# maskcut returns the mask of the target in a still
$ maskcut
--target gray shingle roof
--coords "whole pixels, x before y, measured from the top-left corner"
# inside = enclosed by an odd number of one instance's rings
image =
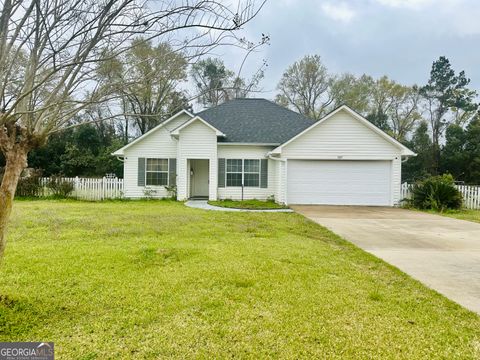
[[[253,99],[237,99],[228,101],[220,105],[200,112],[196,114],[226,135],[226,137],[218,140],[223,142],[258,143],[280,144],[285,142],[305,129],[315,122],[307,118],[300,114],[285,108],[265,99]]]

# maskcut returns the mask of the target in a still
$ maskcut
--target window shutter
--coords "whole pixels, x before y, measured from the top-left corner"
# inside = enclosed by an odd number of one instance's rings
[[[146,162],[145,158],[138,158],[138,172],[137,185],[141,187],[144,187],[145,185],[145,170]]]
[[[169,161],[169,186],[176,186],[176,175],[177,177],[176,170],[176,158],[170,158]]]
[[[225,166],[226,160],[223,158],[219,158],[218,161],[218,187],[225,187]]]
[[[260,184],[261,188],[268,188],[268,159],[261,159],[261,165]]]

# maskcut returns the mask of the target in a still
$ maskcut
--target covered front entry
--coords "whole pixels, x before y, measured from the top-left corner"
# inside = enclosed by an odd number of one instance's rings
[[[313,204],[336,205],[359,205],[392,206],[391,188],[392,180],[391,168],[393,161],[337,161],[305,160],[287,160],[287,198],[288,204]]]
[[[188,159],[189,167],[189,198],[202,198],[209,199],[209,159]]]

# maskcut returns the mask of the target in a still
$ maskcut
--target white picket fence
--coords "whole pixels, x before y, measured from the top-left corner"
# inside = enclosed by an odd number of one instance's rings
[[[480,209],[480,185],[455,185],[456,188],[462,193],[463,197],[463,204],[465,208],[470,209]],[[400,199],[406,199],[410,198],[411,194],[411,189],[414,184],[403,183],[401,186],[401,194]]]
[[[74,190],[70,196],[78,199],[94,201],[109,199],[116,199],[123,198],[124,192],[124,180],[117,178],[109,178],[105,177],[101,178],[84,178],[74,177],[72,178],[61,178],[61,180],[71,182],[74,186]],[[42,178],[40,183],[44,186],[43,195],[46,196],[51,195],[46,185],[50,180],[50,178]]]

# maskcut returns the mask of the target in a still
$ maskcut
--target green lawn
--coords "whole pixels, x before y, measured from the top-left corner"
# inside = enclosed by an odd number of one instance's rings
[[[207,202],[211,205],[229,208],[246,209],[265,209],[263,210],[272,209],[284,209],[289,207],[279,204],[273,201],[267,201],[255,200],[257,199],[239,201],[231,200],[226,199],[226,200],[211,201]]]
[[[480,224],[480,210],[447,210],[440,215],[442,215],[468,221],[479,222]]]
[[[480,355],[480,318],[427,288],[402,273],[360,250],[323,228],[294,213],[242,213],[210,212],[185,207],[182,203],[163,201],[89,203],[85,202],[51,201],[16,201],[6,255],[0,271],[0,341],[54,341],[58,359],[258,358],[399,359],[478,359]]]

